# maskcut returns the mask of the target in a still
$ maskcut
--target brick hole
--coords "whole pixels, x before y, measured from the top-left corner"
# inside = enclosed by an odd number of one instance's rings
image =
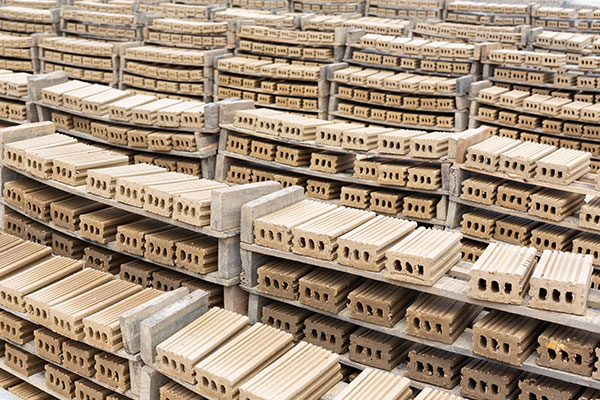
[[[437,375],[442,378],[445,377],[445,372],[443,368],[442,367],[438,367],[437,370]]]
[[[560,302],[561,298],[561,294],[559,290],[557,289],[553,289],[552,294],[552,300],[555,302]]]
[[[479,341],[480,345],[482,348],[486,348],[488,343],[488,341],[486,337],[482,335],[481,334]]]
[[[430,322],[426,320],[424,324],[424,329],[428,332],[430,332],[432,328],[431,329],[431,325]]]
[[[503,351],[505,354],[509,354],[510,352],[510,344],[506,343],[503,343]]]
[[[567,291],[565,294],[565,300],[568,304],[572,304],[574,300],[574,296],[573,292]]]
[[[477,384],[477,383],[473,378],[469,378],[467,384],[467,385],[470,390],[474,390],[476,388]]]

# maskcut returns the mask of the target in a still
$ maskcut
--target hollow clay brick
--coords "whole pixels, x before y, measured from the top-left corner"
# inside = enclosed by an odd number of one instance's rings
[[[51,217],[53,223],[60,227],[74,231],[79,230],[80,215],[98,210],[105,207],[103,204],[94,201],[79,197],[74,197],[65,200],[54,202],[50,205]]]
[[[177,195],[206,192],[207,194],[210,190],[226,187],[224,184],[214,181],[203,179],[197,179],[187,182],[167,183],[159,185],[146,185],[144,188],[144,201],[143,208],[146,210],[156,214],[168,217],[172,216],[174,208],[174,200]]]
[[[324,349],[305,342],[301,342],[273,363],[246,382],[240,386],[240,400],[257,400],[272,396],[281,399],[320,398],[342,379],[341,368],[338,356]],[[287,381],[294,378],[294,385],[277,385],[283,380]]]
[[[314,268],[310,265],[286,260],[272,260],[261,266],[257,269],[258,277],[258,290],[264,293],[283,298],[293,300],[297,300],[299,296],[299,279],[310,272]]]
[[[409,154],[413,157],[432,159],[438,159],[448,154],[448,145],[450,137],[456,135],[452,132],[430,132],[422,135],[417,135],[410,138],[410,149]]]
[[[516,400],[519,393],[518,386],[520,371],[501,364],[480,360],[471,360],[461,369],[461,378],[460,393],[465,397],[476,400]]]
[[[572,239],[576,236],[577,231],[568,228],[556,226],[554,225],[544,224],[532,230],[531,235],[531,245],[537,248],[538,251],[551,250],[566,251],[570,249],[572,244]]]
[[[27,225],[26,235],[26,239],[31,242],[51,246],[52,242],[52,237],[53,229],[39,223],[33,223]]]
[[[406,186],[409,176],[409,172],[410,168],[416,165],[420,165],[416,162],[410,161],[401,161],[397,162],[392,162],[381,165],[379,169],[379,174],[377,178],[377,182],[381,184],[387,185],[398,186]]]
[[[348,294],[348,307],[350,310],[350,317],[371,323],[388,327],[392,327],[401,319],[405,316],[407,308],[416,297],[417,293],[407,289],[394,286],[383,282],[367,281],[362,284]]]
[[[594,367],[595,349],[600,342],[600,334],[562,326],[554,324],[550,324],[546,329],[538,338],[539,345],[537,349],[538,355],[536,359],[536,364],[585,376],[591,376]]]
[[[359,328],[350,335],[350,341],[349,356],[351,360],[369,366],[389,371],[396,367],[403,359],[412,343],[398,338],[364,328]]]
[[[118,250],[137,255],[143,256],[146,249],[146,235],[167,230],[171,228],[171,226],[162,222],[147,218],[125,225],[119,225],[117,228],[116,243],[115,248]]]
[[[402,155],[408,153],[410,149],[410,143],[411,139],[427,134],[427,131],[407,130],[402,129],[380,134],[378,138],[378,144],[377,151],[381,153]]]
[[[486,357],[509,364],[519,366],[534,352],[537,345],[537,337],[543,330],[545,326],[541,321],[494,310],[487,314],[473,325],[473,352]]]
[[[89,399],[98,400],[104,399],[113,392],[109,389],[105,388],[85,379],[80,379],[75,382],[75,400],[85,400]]]
[[[309,168],[316,171],[328,173],[340,173],[352,168],[354,165],[355,156],[351,154],[345,154],[329,152],[312,152]]]
[[[160,387],[160,400],[179,400],[192,399],[198,396],[195,393],[173,381],[169,380],[167,383]]]
[[[40,356],[59,364],[62,363],[63,354],[62,353],[62,343],[68,339],[45,328],[39,328],[34,330],[34,340],[36,353]]]
[[[493,239],[516,245],[523,246],[529,245],[533,230],[542,224],[538,222],[514,216],[509,216],[497,221]]]
[[[139,207],[143,207],[145,196],[145,187],[148,185],[155,185],[168,183],[182,182],[196,180],[198,178],[187,175],[174,172],[167,172],[148,175],[133,176],[117,178],[116,185],[115,200],[131,205]]]
[[[131,258],[123,255],[123,254],[115,252],[98,247],[93,246],[89,246],[84,249],[84,267],[91,268],[101,271],[113,273],[117,273],[119,271],[121,263],[126,262],[131,260]]]
[[[147,259],[169,265],[174,265],[176,256],[176,244],[179,242],[192,239],[197,239],[201,236],[191,234],[191,232],[180,228],[172,228],[174,229],[165,230],[147,234],[145,236],[146,243],[144,255]]]
[[[86,184],[86,192],[109,198],[114,198],[117,188],[117,179],[125,177],[144,176],[167,172],[163,168],[142,163],[124,166],[104,168],[89,170],[87,175]]]
[[[386,268],[384,274],[392,279],[431,286],[460,260],[460,234],[447,231],[428,229],[420,227],[386,251]]]
[[[564,192],[559,190],[544,188],[531,195],[531,203],[529,209],[529,214],[554,221],[561,221],[578,211],[583,204],[585,199],[585,195],[569,192]]]
[[[306,182],[306,196],[309,197],[323,200],[327,200],[336,199],[340,197],[340,193],[342,185],[340,182],[329,181],[316,179],[308,179]]]
[[[95,373],[95,360],[94,356],[101,352],[99,350],[77,341],[71,340],[66,340],[63,344],[62,353],[63,351],[63,364],[66,368],[75,372],[83,376],[92,377]]]
[[[0,337],[21,345],[32,340],[34,335],[33,332],[36,327],[33,323],[18,317],[6,311],[0,311]]]
[[[483,253],[487,247],[487,244],[472,240],[468,239],[461,239],[461,260],[467,262],[472,263],[476,262]]]
[[[87,171],[93,169],[127,165],[129,161],[128,157],[108,150],[84,154],[79,154],[56,157],[53,161],[52,179],[66,184],[76,186],[85,184],[87,177]]]
[[[46,386],[55,392],[67,398],[73,398],[75,391],[75,380],[80,379],[79,375],[48,363],[45,366],[45,374]]]
[[[577,150],[562,148],[537,161],[537,165],[535,179],[541,181],[560,184],[569,184],[573,182],[589,172],[590,168],[590,164],[591,154]]]
[[[390,214],[395,215],[400,213],[402,209],[403,199],[406,195],[404,193],[400,193],[393,191],[377,190],[379,191],[372,191],[371,193],[369,209],[372,211],[384,214]]]
[[[162,291],[172,291],[182,286],[184,282],[191,281],[194,279],[188,275],[180,273],[175,271],[165,269],[161,269],[153,273],[152,286],[155,289]]]
[[[51,204],[58,201],[73,197],[67,193],[61,191],[51,187],[47,187],[38,191],[27,193],[23,195],[24,209],[25,213],[32,218],[46,222],[51,221]]]
[[[465,165],[470,167],[492,172],[497,170],[500,160],[500,155],[505,152],[515,147],[521,143],[517,140],[497,136],[493,136],[484,141],[469,147],[467,150]]]
[[[395,243],[411,232],[416,228],[416,223],[380,215],[372,219],[338,238],[338,246],[337,259],[339,263],[357,268],[375,271],[379,271],[384,268],[385,256],[385,252]],[[377,235],[373,236],[375,231]]]
[[[468,296],[473,298],[510,304],[522,304],[525,293],[535,262],[535,257],[537,252],[535,248],[492,243],[486,249],[469,271],[470,276]]]
[[[47,246],[42,245],[30,242],[23,242],[3,252],[0,258],[0,276],[6,278],[14,276],[16,273],[24,271],[51,258],[51,249]]]
[[[202,274],[206,274],[212,272],[217,271],[218,267],[218,242],[214,238],[206,237],[201,237],[176,243],[176,248],[175,265],[181,268]]]
[[[521,211],[527,211],[530,204],[532,195],[540,189],[538,187],[516,182],[505,182],[498,188],[498,192],[496,200],[496,205]]]
[[[461,224],[461,232],[477,238],[487,239],[491,239],[495,232],[496,222],[502,218],[502,215],[497,213],[485,210],[477,210],[468,212],[462,215]]]
[[[481,307],[475,305],[463,303],[458,301],[426,294],[421,294],[407,309],[407,326],[406,333],[415,336],[444,343],[453,343],[471,323],[481,311]]]
[[[95,355],[95,368],[96,372],[95,377],[99,381],[119,390],[125,391],[129,389],[131,385],[131,380],[128,360],[108,353],[100,353]]]
[[[320,269],[316,269],[299,279],[299,286],[300,290],[299,301],[304,304],[320,309],[334,313],[338,313],[346,307],[347,297],[349,293],[353,290],[357,282],[357,277],[349,275],[336,271]]]
[[[50,307],[66,301],[74,297],[84,293],[112,280],[112,275],[92,269],[86,268],[33,293],[25,296],[25,306],[27,310],[28,318],[37,323],[47,326],[51,326]]]
[[[236,397],[241,385],[254,375],[256,371],[262,369],[283,355],[293,347],[291,335],[265,325],[257,323],[243,332],[203,359],[194,368],[198,391],[212,397],[217,395],[224,400],[230,400]]]
[[[546,377],[535,377],[531,378],[524,378],[519,381],[519,387],[522,391],[519,395],[519,400],[525,400],[533,398],[542,398],[542,396],[546,396],[549,398],[559,400],[567,400],[576,398],[577,393],[581,390],[580,386]]]
[[[304,338],[305,321],[309,316],[313,314],[311,311],[305,310],[285,303],[273,302],[266,305],[262,308],[262,313],[261,322],[266,325],[282,330],[293,335],[294,342],[298,342]]]
[[[84,238],[104,244],[108,243],[115,240],[117,235],[117,229],[119,225],[130,223],[141,219],[141,217],[121,209],[111,207],[80,215],[80,235]]]
[[[498,188],[504,181],[497,178],[482,175],[469,178],[462,182],[461,198],[466,200],[488,205],[493,205],[496,201]]]
[[[3,192],[3,197],[7,204],[12,205],[23,210],[25,210],[24,195],[44,189],[46,186],[36,181],[27,178],[25,179],[18,179],[10,181],[4,183]]]
[[[591,285],[592,265],[593,259],[592,255],[586,255],[564,252],[545,250],[531,276],[529,293],[531,297],[528,304],[530,307],[581,315],[585,314],[587,307],[587,299]]]
[[[365,186],[357,185],[351,185],[347,186],[343,186],[341,189],[340,198],[340,205],[350,207],[362,209],[366,209],[368,207],[370,200],[370,194],[373,189]]]
[[[331,317],[315,313],[304,320],[304,340],[308,342],[322,347],[337,354],[343,354],[347,352],[350,344],[350,334],[355,329],[355,325]]]
[[[468,360],[466,357],[456,354],[450,353],[433,347],[419,346],[417,348],[410,350],[408,366],[405,375],[408,378],[424,382],[448,389],[452,389],[460,382],[461,376],[461,369]]]
[[[408,169],[407,187],[430,190],[435,190],[441,188],[442,184],[442,174],[440,166],[429,165],[419,166]]]
[[[38,150],[77,143],[75,138],[60,134],[49,134],[47,135],[5,144],[3,146],[3,161],[6,165],[14,167],[21,170],[25,170],[25,155],[27,151]]]
[[[173,376],[190,383],[195,383],[193,367],[201,360],[206,359],[207,355],[224,344],[233,337],[247,331],[248,318],[219,308],[211,308],[206,313],[159,344],[156,348],[157,355],[156,357],[158,370],[169,376]]]
[[[53,232],[51,237],[52,241],[52,252],[57,255],[70,258],[77,259],[82,259],[84,256],[84,249],[87,245],[87,243],[73,238],[72,237],[55,232]]]
[[[536,174],[537,161],[549,154],[556,151],[556,147],[544,144],[526,141],[500,155],[499,171],[507,174],[519,176],[525,178],[531,178]]]
[[[404,202],[402,210],[403,216],[408,217],[424,219],[432,219],[436,217],[436,209],[437,205],[440,200],[439,196],[427,194],[420,193],[409,195],[404,197]]]
[[[5,358],[4,363],[9,369],[28,377],[37,373],[43,370],[45,362],[43,360],[32,354],[24,351],[6,342],[5,347]]]
[[[584,204],[581,208],[579,219],[579,226],[600,231],[600,197],[595,197],[589,201]]]
[[[595,234],[589,233],[585,233],[578,236],[573,239],[573,252],[583,254],[588,254],[592,255],[594,259],[593,262],[594,265],[600,265],[600,236]]]

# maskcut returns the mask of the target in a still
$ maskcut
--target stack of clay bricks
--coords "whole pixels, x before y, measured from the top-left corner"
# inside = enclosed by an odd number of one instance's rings
[[[409,19],[413,18],[424,19],[440,19],[442,16],[443,3],[438,0],[431,0],[416,2],[409,0],[395,0],[391,1],[383,0],[368,0],[366,5],[365,16],[373,16],[398,19]]]
[[[3,263],[1,285],[4,298],[17,297],[14,301],[3,301],[0,313],[1,330],[0,337],[8,342],[4,351],[3,366],[29,379],[37,385],[46,384],[43,388],[67,398],[87,398],[80,391],[94,398],[121,399],[123,395],[130,398],[140,398],[139,356],[124,353],[125,334],[122,329],[118,318],[136,313],[138,307],[148,303],[163,301],[162,292],[115,279],[111,274],[87,268],[82,270],[80,261],[50,255],[49,249],[2,234],[0,238]],[[132,343],[128,335],[127,344]]]
[[[573,31],[583,33],[590,33],[600,31],[600,25],[598,21],[600,18],[600,10],[591,8],[583,8],[581,9],[555,6],[534,5],[531,12],[532,18],[532,26],[564,31]]]
[[[499,2],[487,2],[463,0],[451,0],[446,3],[445,10],[444,20],[453,22],[468,23],[479,25],[512,26],[529,25],[531,7],[526,4],[517,4],[511,3],[507,4],[503,4]]]
[[[6,34],[18,36],[29,36],[36,33],[45,33],[58,32],[57,24],[59,19],[60,10],[56,8],[54,9],[44,9],[32,8],[25,6],[9,6],[0,6],[0,30]]]
[[[228,47],[230,44],[228,40],[227,32],[229,27],[227,22],[220,22],[212,21],[208,22],[166,18],[156,18],[149,22],[144,31],[144,42],[147,44],[156,44],[169,46],[202,49],[215,49]]]
[[[309,115],[316,115],[322,118],[327,107],[329,96],[329,86],[326,78],[328,73],[340,67],[339,63],[325,66],[295,64],[287,62],[273,62],[247,57],[219,58],[216,68],[215,87],[216,99],[236,97],[246,100],[253,100],[259,105],[268,107],[272,105],[277,109],[281,107],[300,110]],[[257,28],[243,26],[242,30]],[[306,32],[284,31],[295,33],[304,33]]]
[[[440,21],[416,21],[414,26],[411,30],[415,35],[432,40],[450,40],[469,43],[496,42],[509,45],[520,48],[525,47],[528,43],[528,37],[530,30],[530,26],[525,25],[521,26],[483,26],[467,23],[462,23]]]
[[[205,103],[200,101],[186,101],[175,99],[161,98],[151,95],[136,95],[126,90],[121,90],[102,85],[75,80],[70,80],[65,82],[43,88],[38,104],[43,117],[54,122],[59,130],[68,132],[77,131],[79,136],[84,133],[86,139],[98,138],[101,143],[112,143],[122,146],[134,148],[144,148],[161,153],[175,151],[191,152],[199,151],[202,159],[214,154],[211,144],[217,139],[213,136],[200,134],[211,130],[205,123]],[[81,117],[81,113],[89,116],[89,118]],[[164,130],[155,130],[154,127],[159,127]]]
[[[444,221],[446,216],[441,208],[445,203],[443,173],[446,167],[441,161],[448,153],[448,142],[453,133],[398,130],[389,128],[365,127],[359,124],[337,123],[300,117],[274,110],[262,109],[236,111],[234,124],[222,124],[221,144],[217,164],[216,179],[239,183],[269,179],[281,180],[279,173],[234,163],[236,159],[300,173],[306,175],[305,182],[296,183],[306,187],[307,196],[323,200],[335,200],[339,198],[342,205],[423,220]],[[370,157],[357,157],[356,153],[374,155]],[[414,160],[399,160],[407,155]],[[413,189],[420,193],[407,193]],[[343,182],[355,183],[350,185]]]
[[[297,0],[291,0],[291,10],[295,12],[307,12],[329,14],[338,14],[363,15],[365,7],[365,0],[336,0],[329,2],[319,0],[315,1]]]
[[[217,2],[210,2],[206,1],[196,2],[196,0],[193,4],[177,3],[141,3],[137,5],[137,12],[148,14],[160,15],[166,18],[187,19],[197,21],[208,21],[216,10],[221,9],[225,4],[220,4]]]
[[[244,9],[273,10],[289,10],[289,4],[287,0],[234,0],[230,3],[232,7],[238,7]]]
[[[591,64],[593,63],[596,55],[600,52],[597,42],[597,35],[583,33],[548,30],[543,30],[536,35],[535,40],[532,40],[532,47],[535,49],[564,52],[567,59],[568,64],[575,65],[579,65],[582,58],[587,58]]]
[[[70,79],[81,79],[92,82],[112,84],[117,82],[119,66],[117,58],[118,50],[115,43],[79,38],[68,38],[57,36],[47,36],[39,39],[38,47],[40,52],[41,68],[40,72],[45,73],[60,70],[65,71]]]
[[[39,65],[38,56],[35,50],[34,45],[35,41],[34,37],[28,36],[21,36],[17,34],[7,32],[0,35],[0,68],[12,71],[18,71],[34,73],[39,71]]]
[[[215,11],[212,18],[215,21],[233,21],[241,19],[252,21],[256,24],[262,26],[293,28],[298,26],[297,20],[292,13],[273,13],[267,10],[232,8],[227,8]]]
[[[28,118],[25,102],[27,98],[27,79],[32,75],[22,72],[16,73],[6,70],[0,70],[0,120],[13,124],[19,124],[25,122]]]
[[[114,8],[113,5],[106,4],[103,6],[99,6],[95,9],[91,9],[78,5],[61,7],[60,31],[77,36],[94,39],[116,41],[133,41],[142,39],[142,23],[133,11],[131,7],[120,7]]]
[[[344,60],[351,65],[347,68],[335,71],[331,77],[334,82],[332,92],[336,95],[331,98],[329,108],[330,114],[338,117],[395,127],[435,129],[459,131],[467,128],[467,110],[469,103],[467,96],[468,87],[479,67],[477,54],[487,45],[454,43],[435,40],[417,39],[391,34],[368,33],[360,37],[355,44],[349,46]]]
[[[133,46],[123,50],[121,57],[122,68],[119,80],[122,88],[130,88],[142,89],[154,92],[159,96],[172,95],[182,95],[210,102],[214,83],[213,74],[213,66],[216,57],[224,55],[226,50],[199,50],[190,48],[166,47],[148,45],[146,46]],[[166,40],[162,39],[155,43],[161,42]],[[211,46],[197,46],[202,48]],[[183,107],[184,110],[192,107]]]

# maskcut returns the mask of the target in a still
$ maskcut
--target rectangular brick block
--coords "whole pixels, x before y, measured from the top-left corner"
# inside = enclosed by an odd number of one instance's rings
[[[99,381],[117,389],[124,391],[128,390],[131,385],[131,380],[129,368],[129,361],[111,354],[103,353],[95,354],[95,368],[96,372],[95,376]]]
[[[405,375],[408,378],[424,382],[448,389],[452,389],[460,382],[461,376],[461,368],[468,360],[466,357],[430,347],[419,345],[417,348],[410,350],[408,366]]]
[[[7,367],[23,375],[28,377],[37,373],[43,370],[45,362],[41,359],[34,355],[24,351],[10,344],[6,343],[5,346],[5,358],[4,362]]]
[[[519,393],[518,386],[520,371],[500,364],[479,360],[471,360],[461,370],[461,376],[460,394],[475,400],[516,400]]]
[[[388,327],[392,327],[401,319],[405,316],[407,307],[416,298],[417,293],[406,289],[387,284],[383,282],[369,281],[365,282],[348,294],[348,307],[350,310],[350,317],[371,323]]]
[[[299,279],[309,273],[313,268],[309,265],[286,260],[274,260],[266,263],[259,267],[257,271],[258,275],[258,290],[264,293],[291,300],[297,300],[299,296]]]
[[[68,339],[45,328],[39,328],[34,330],[34,340],[36,352],[39,355],[56,363],[62,363],[62,344]]]
[[[75,381],[81,379],[80,376],[74,373],[58,367],[52,364],[45,364],[45,374],[46,386],[57,393],[68,398],[73,398],[75,391]]]
[[[299,301],[304,304],[320,309],[334,313],[338,313],[346,307],[347,297],[349,293],[353,290],[357,282],[357,277],[330,270],[317,269],[305,275],[299,279],[299,284],[300,290]]]
[[[52,240],[51,245],[53,253],[57,255],[77,259],[82,259],[84,256],[84,250],[87,245],[87,243],[59,233],[53,232],[51,238]]]
[[[273,302],[266,305],[262,308],[262,315],[261,322],[266,325],[271,326],[291,334],[295,343],[304,338],[305,322],[306,319],[313,314],[311,311],[305,310],[288,304],[276,302]]]
[[[365,365],[390,371],[403,361],[411,343],[398,338],[364,328],[359,328],[350,335],[350,339],[349,356],[351,360]]]
[[[305,319],[304,340],[308,342],[322,347],[337,354],[343,354],[347,352],[350,344],[350,334],[355,329],[355,325],[330,317],[316,313]]]
[[[493,205],[496,201],[498,188],[504,181],[500,179],[481,175],[470,178],[462,182],[462,188],[461,197],[462,199],[488,205]]]

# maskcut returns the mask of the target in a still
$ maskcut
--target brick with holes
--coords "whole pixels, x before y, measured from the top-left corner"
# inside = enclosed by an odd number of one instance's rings
[[[537,338],[544,329],[545,325],[542,321],[494,310],[487,314],[473,325],[473,352],[491,359],[518,366],[522,365],[525,360],[534,352],[537,345]]]
[[[586,376],[591,376],[594,368],[595,353],[595,349],[600,343],[600,333],[585,331],[574,328],[562,326],[555,324],[550,324],[542,334],[538,338],[539,345],[537,349],[538,355],[536,362],[538,365]]]
[[[306,182],[306,196],[308,197],[326,200],[336,199],[340,197],[340,195],[342,184],[341,182],[330,181],[317,179],[308,179]]]
[[[338,240],[337,261],[341,264],[372,271],[379,271],[384,268],[385,258],[386,251],[398,241],[413,231],[417,227],[415,222],[379,215],[362,225],[339,237]],[[373,232],[377,232],[376,236]]]
[[[84,250],[88,243],[72,238],[72,237],[55,232],[53,232],[51,238],[52,242],[51,247],[54,254],[66,257],[77,259],[82,259],[84,255]]]
[[[402,216],[423,219],[431,219],[436,218],[437,212],[437,206],[441,198],[435,195],[424,193],[418,193],[405,196],[403,199],[404,202],[402,210]]]
[[[80,235],[84,238],[104,244],[108,243],[116,239],[118,226],[124,224],[134,222],[142,218],[129,212],[118,208],[109,207],[92,212],[80,215]]]
[[[43,370],[45,362],[37,356],[20,349],[6,342],[5,347],[5,358],[4,362],[5,366],[14,371],[28,377],[37,373]]]
[[[583,204],[585,199],[585,195],[576,193],[568,192],[547,188],[544,188],[531,195],[531,203],[529,209],[529,214],[554,221],[561,221],[578,211]]]
[[[519,382],[519,388],[521,389],[521,393],[518,399],[542,399],[546,398],[554,400],[566,400],[575,399],[581,390],[581,386],[547,377],[524,377]]]
[[[68,340],[63,343],[62,352],[63,350],[63,365],[70,370],[72,370],[83,376],[92,377],[95,373],[95,360],[94,356],[101,352],[99,350],[77,341],[72,340]]]
[[[82,378],[75,373],[68,371],[49,363],[45,365],[45,376],[46,386],[53,391],[67,398],[73,398],[75,391],[75,381]]]
[[[253,157],[264,160],[271,161],[275,160],[275,157],[277,149],[277,145],[274,143],[270,143],[265,141],[257,140],[252,140],[250,147],[250,155]]]
[[[400,288],[383,282],[369,281],[363,283],[358,287],[348,294],[348,307],[350,310],[350,317],[378,325],[386,326],[391,328],[401,319],[405,316],[406,310],[409,305],[417,296],[417,292],[412,291],[404,288]]]
[[[327,316],[315,313],[305,319],[304,340],[308,342],[319,346],[338,354],[343,354],[347,352],[350,344],[350,334],[355,329],[355,325]]]
[[[311,159],[309,168],[316,171],[330,173],[338,173],[343,172],[353,167],[355,156],[352,154],[346,154],[327,152],[313,152],[311,155]]]
[[[518,182],[506,182],[499,186],[496,198],[496,205],[508,208],[526,212],[529,208],[531,201],[531,196],[539,190],[539,187],[533,186]]]
[[[461,245],[460,243],[461,235],[457,233],[420,227],[386,251],[386,261],[384,275],[392,279],[424,285],[431,286],[459,261]]]
[[[469,304],[450,299],[427,294],[421,294],[414,303],[409,306],[406,312],[407,316],[407,334],[439,342],[451,344],[456,340],[478,315],[482,308],[473,304]]]
[[[569,251],[572,247],[572,240],[577,235],[578,231],[569,228],[546,224],[544,224],[537,227],[531,231],[531,245],[533,246],[541,252],[546,250]]]
[[[412,343],[408,341],[364,328],[359,328],[353,332],[350,336],[349,358],[353,361],[358,362],[365,365],[390,371],[402,362]]]
[[[305,320],[314,313],[288,304],[276,302],[273,302],[266,305],[262,308],[262,315],[261,320],[263,324],[271,326],[291,334],[295,343],[303,339],[305,335]]]
[[[468,296],[472,298],[509,304],[522,304],[527,288],[529,278],[533,270],[535,263],[536,249],[532,247],[523,247],[506,244],[491,243],[473,265],[469,272],[470,278]]]
[[[187,270],[202,274],[213,272],[218,269],[218,240],[208,237],[198,237],[200,238],[177,242],[176,249],[175,266],[183,268]]]
[[[529,245],[533,230],[541,225],[541,223],[527,219],[514,216],[508,216],[497,221],[493,237],[494,239],[516,245],[524,246]]]
[[[403,199],[406,195],[402,193],[395,192],[393,191],[378,190],[371,192],[371,195],[369,209],[372,211],[384,214],[390,214],[394,215],[400,213],[402,209]]]
[[[370,194],[373,189],[365,186],[357,185],[351,185],[347,186],[343,186],[341,189],[340,200],[340,205],[345,206],[356,208],[365,209],[368,207],[370,200]]]
[[[84,267],[91,268],[101,271],[113,273],[118,273],[121,263],[131,260],[131,258],[119,253],[94,246],[89,246],[84,248]]]
[[[419,163],[412,161],[401,161],[397,162],[392,162],[381,165],[379,169],[379,174],[377,178],[377,182],[381,184],[387,185],[402,186],[406,186],[409,175],[410,168],[419,165]]]
[[[486,248],[488,244],[468,239],[463,239],[461,242],[461,260],[466,262],[473,263],[477,261]]]
[[[581,208],[581,211],[579,217],[579,226],[595,230],[600,230],[600,197],[596,197],[585,203]]]
[[[472,359],[462,368],[461,372],[460,393],[468,398],[476,400],[516,400],[519,393],[518,384],[521,371],[498,363]]]
[[[408,378],[424,382],[448,389],[454,388],[459,382],[461,378],[461,369],[469,359],[464,356],[444,351],[436,348],[420,345],[409,352],[409,359],[407,369],[404,375]]]
[[[113,392],[109,389],[96,384],[86,379],[80,379],[75,382],[75,396],[76,400],[99,399],[104,399]]]
[[[474,237],[485,239],[490,239],[493,237],[495,230],[497,221],[504,217],[500,214],[485,210],[473,210],[462,215],[461,224],[461,232]]]
[[[462,188],[461,197],[462,199],[488,205],[494,204],[496,200],[497,189],[504,181],[500,179],[483,175],[479,175],[462,181]]]
[[[192,239],[198,239],[202,236],[193,234],[189,231],[179,228],[171,228],[173,229],[163,230],[145,235],[146,244],[145,249],[144,256],[150,260],[169,265],[175,265],[176,251],[176,246],[179,242]]]
[[[497,136],[493,136],[480,143],[470,146],[467,150],[465,165],[474,168],[492,172],[497,171],[500,160],[500,155],[513,148],[519,145],[520,141],[509,138]]]
[[[28,321],[18,317],[6,311],[0,311],[0,337],[21,345],[32,340],[34,336],[34,329],[38,326]]]
[[[558,251],[544,250],[540,259],[531,277],[529,293],[531,297],[528,304],[530,307],[581,315],[585,315],[587,308],[587,300],[591,285],[592,268],[593,256]]]
[[[257,269],[258,277],[258,291],[282,298],[293,300],[297,300],[299,296],[299,279],[312,271],[313,267],[309,265],[287,260],[272,260],[261,266]]]
[[[63,349],[62,351],[63,343],[68,339],[65,337],[45,328],[38,328],[33,332],[34,336],[35,349],[37,354],[56,363],[62,363],[63,355]]]
[[[347,295],[358,285],[358,277],[353,275],[349,275],[336,271],[320,269],[315,269],[299,279],[299,289],[300,287],[299,301],[303,304],[334,313],[338,313],[346,307]]]
[[[589,233],[583,233],[573,239],[573,252],[583,254],[591,254],[594,260],[593,263],[595,265],[600,265],[600,235]]]
[[[442,185],[442,172],[440,167],[435,165],[426,165],[420,166],[413,167],[408,170],[407,187],[420,189],[433,190],[439,189]]]
[[[161,232],[171,228],[171,226],[162,222],[147,218],[125,225],[121,225],[117,227],[116,243],[115,248],[118,250],[137,255],[143,256],[146,248],[145,236],[152,233]]]
[[[96,372],[95,377],[98,381],[106,384],[113,388],[125,391],[129,389],[131,385],[129,366],[129,360],[107,353],[95,354],[95,368]]]

